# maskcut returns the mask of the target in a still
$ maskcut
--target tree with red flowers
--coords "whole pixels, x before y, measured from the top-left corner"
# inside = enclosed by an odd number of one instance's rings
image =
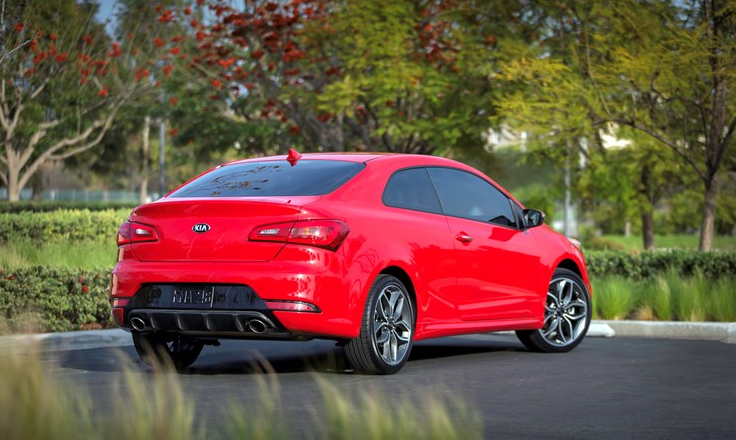
[[[0,183],[7,188],[7,198],[12,201],[18,200],[23,189],[44,164],[54,161],[61,161],[91,149],[100,143],[123,105],[143,90],[149,87],[146,71],[157,66],[140,65],[131,70],[128,61],[136,49],[124,41],[111,41],[102,24],[95,20],[96,4],[64,0],[53,4],[33,3],[28,6],[22,20],[17,22],[4,38],[2,52],[6,55],[0,67],[0,137],[4,146],[0,158]],[[4,23],[8,23],[8,17],[1,17]]]
[[[197,1],[198,18],[189,19],[200,53],[191,60],[190,66],[199,69],[208,79],[212,88],[224,98],[221,102],[230,109],[233,102],[257,95],[264,103],[260,117],[280,121],[307,149],[337,151],[352,149],[423,153],[456,147],[471,138],[476,146],[488,121],[487,96],[490,90],[484,74],[475,67],[493,56],[491,35],[466,31],[457,20],[465,18],[463,4],[385,0],[342,1],[296,0],[283,1],[247,0],[241,8],[219,0]],[[482,84],[474,93],[468,93],[468,84]]]

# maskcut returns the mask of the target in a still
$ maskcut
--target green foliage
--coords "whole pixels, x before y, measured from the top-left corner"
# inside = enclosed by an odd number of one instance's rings
[[[4,243],[19,240],[26,240],[39,243],[45,243],[57,241],[68,241],[72,242],[90,240],[94,241],[113,240],[121,223],[127,219],[130,214],[129,209],[93,211],[84,208],[83,210],[59,210],[51,212],[40,212],[13,214],[0,214],[0,243]]]
[[[608,276],[602,281],[597,281],[593,283],[594,301],[595,306],[594,315],[597,319],[607,319],[611,320],[620,319],[626,319],[630,313],[634,305],[634,294],[631,281],[621,276]]]
[[[0,214],[13,214],[43,212],[50,212],[66,210],[68,211],[83,210],[96,211],[119,210],[126,210],[131,211],[137,204],[121,202],[67,202],[45,201],[28,201],[16,202],[0,201]]]
[[[347,395],[328,382],[321,381],[320,386],[324,400],[327,423],[319,424],[322,431],[320,437],[325,439],[366,440],[379,440],[388,438],[445,440],[478,439],[483,438],[481,421],[477,413],[459,399],[449,401],[449,404],[432,396],[426,396],[420,399],[391,399],[387,404],[376,391],[364,389],[357,395]],[[453,411],[447,411],[449,406]]]
[[[7,271],[0,270],[0,318],[5,321],[11,332],[19,332],[31,329],[43,332],[67,331],[98,327],[107,327],[111,325],[110,308],[108,297],[109,275],[105,270],[89,270],[39,266],[33,266]]]
[[[638,252],[642,250],[642,238],[638,235],[632,235],[628,237],[621,235],[606,235],[599,237],[593,235],[583,236],[582,240],[586,249],[595,250],[625,250],[631,252]],[[683,250],[687,249],[692,250],[697,249],[699,236],[691,234],[670,234],[666,235],[656,235],[654,239],[656,249],[679,249]],[[731,252],[736,250],[736,236],[715,236],[713,243],[714,250]]]
[[[111,409],[93,407],[89,389],[78,384],[72,389],[49,372],[37,346],[21,347],[0,345],[0,422],[3,429],[3,438],[9,440],[98,439],[104,426],[104,438],[112,440],[147,439],[165,439],[188,440],[211,438],[213,434],[207,432],[208,422],[215,422],[220,430],[227,432],[228,438],[262,440],[292,438],[290,428],[303,428],[301,422],[284,418],[278,383],[273,375],[256,375],[255,379],[261,385],[261,391],[249,400],[264,403],[254,411],[245,411],[233,401],[221,399],[221,407],[233,409],[215,421],[200,418],[191,400],[185,397],[180,376],[166,371],[170,366],[162,365],[155,367],[161,374],[140,373],[126,358],[122,358],[123,375],[110,399],[112,403]],[[318,432],[309,434],[309,438],[331,440],[364,440],[388,438],[442,440],[483,439],[482,422],[477,412],[458,399],[444,399],[430,393],[423,393],[421,400],[401,399],[368,389],[358,396],[346,395],[336,386],[318,379],[323,408],[316,407],[313,416]]]
[[[709,279],[716,279],[729,276],[736,276],[736,252],[704,252],[689,250],[673,250],[669,251],[648,251],[635,254],[624,252],[617,252],[603,251],[586,253],[586,257],[590,278],[618,275],[631,280],[649,279],[672,270],[682,277],[692,276],[699,272]]]
[[[736,276],[729,275],[714,279],[697,272],[691,276],[683,276],[672,269],[647,279],[633,280],[618,275],[598,277],[593,280],[593,300],[596,318],[609,319],[627,319],[693,321],[700,322],[705,321],[732,322],[736,321]]]
[[[117,252],[117,246],[114,237],[108,236],[103,239],[75,241],[71,241],[60,239],[41,242],[24,239],[16,240],[2,244],[2,252],[0,252],[0,269],[11,270],[24,267],[37,265],[74,268],[90,268],[103,267],[108,268],[114,265]]]

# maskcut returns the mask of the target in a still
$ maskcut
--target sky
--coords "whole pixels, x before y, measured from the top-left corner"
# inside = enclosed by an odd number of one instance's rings
[[[100,5],[97,17],[101,22],[105,22],[109,19],[114,19],[112,18],[114,8],[118,0],[97,0],[98,4]],[[108,31],[113,31],[109,27],[108,25]]]

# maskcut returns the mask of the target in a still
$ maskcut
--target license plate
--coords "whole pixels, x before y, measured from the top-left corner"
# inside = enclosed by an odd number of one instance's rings
[[[214,286],[210,287],[179,287],[174,289],[172,297],[172,303],[176,305],[206,306],[211,308],[214,296]]]

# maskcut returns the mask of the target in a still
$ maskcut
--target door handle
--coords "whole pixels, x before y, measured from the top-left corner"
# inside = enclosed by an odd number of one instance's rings
[[[466,233],[465,232],[461,232],[455,236],[455,239],[461,242],[462,243],[469,243],[473,241],[473,238]]]

